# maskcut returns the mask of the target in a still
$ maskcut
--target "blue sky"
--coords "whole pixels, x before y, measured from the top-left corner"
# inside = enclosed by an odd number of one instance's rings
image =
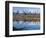
[[[34,12],[39,13],[40,13],[40,8],[30,7],[13,7],[13,12],[15,12],[16,13],[18,9],[19,13],[23,13],[24,10],[26,13],[32,12],[30,13],[36,13]]]

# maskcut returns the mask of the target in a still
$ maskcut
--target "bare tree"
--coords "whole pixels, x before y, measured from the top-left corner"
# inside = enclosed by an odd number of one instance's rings
[[[20,14],[19,13],[18,9],[16,14]]]
[[[24,15],[26,15],[26,13],[27,12],[23,11]]]

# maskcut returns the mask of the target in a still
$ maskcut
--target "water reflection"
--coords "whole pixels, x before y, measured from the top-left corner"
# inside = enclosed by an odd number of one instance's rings
[[[18,21],[14,21],[13,24],[13,30],[39,30],[40,28],[40,22],[30,22]]]

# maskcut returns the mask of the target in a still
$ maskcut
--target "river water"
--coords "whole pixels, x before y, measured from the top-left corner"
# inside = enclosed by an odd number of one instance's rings
[[[39,30],[40,28],[40,22],[31,22],[25,21],[27,22],[21,21],[14,21],[13,24],[13,30]]]

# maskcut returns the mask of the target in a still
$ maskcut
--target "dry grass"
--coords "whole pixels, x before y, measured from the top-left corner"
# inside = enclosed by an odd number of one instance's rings
[[[40,15],[15,15],[17,16],[13,16],[13,20],[21,20],[32,21],[40,21]]]

